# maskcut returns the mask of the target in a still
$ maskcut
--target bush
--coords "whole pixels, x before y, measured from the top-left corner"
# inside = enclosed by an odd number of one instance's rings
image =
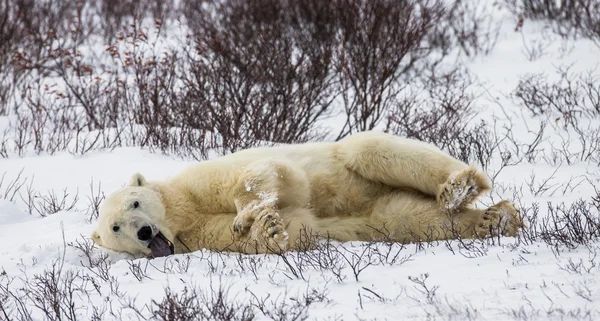
[[[353,132],[376,128],[396,104],[394,97],[427,68],[433,68],[455,49],[469,56],[487,52],[493,44],[493,32],[482,10],[471,13],[472,2],[458,1],[447,8],[442,1],[407,0],[397,1],[338,0],[327,2],[313,0],[209,1],[160,2],[152,1],[114,3],[110,1],[61,3],[20,0],[2,3],[11,12],[9,24],[4,25],[2,51],[13,57],[10,64],[0,66],[3,78],[20,77],[21,82],[9,82],[19,88],[18,95],[5,88],[3,101],[19,101],[14,110],[3,104],[2,113],[12,112],[16,117],[2,140],[0,155],[66,151],[80,155],[92,150],[134,145],[184,157],[205,158],[209,150],[216,149],[222,154],[257,145],[302,142],[329,137],[339,139]],[[340,111],[347,117],[339,133],[331,133],[321,124]],[[181,26],[172,18],[180,12],[184,14]],[[97,51],[99,41],[108,43]]]
[[[593,41],[600,47],[600,2],[593,0],[565,0],[559,1],[525,0],[504,0],[504,4],[516,15],[520,17],[520,20],[529,19],[544,21],[549,24],[553,31],[564,38],[577,37],[584,37]]]

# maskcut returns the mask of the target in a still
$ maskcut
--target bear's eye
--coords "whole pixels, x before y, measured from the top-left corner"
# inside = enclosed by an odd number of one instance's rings
[[[138,201],[136,201],[133,203],[133,207],[136,208],[140,207],[138,206],[140,205]]]
[[[116,226],[112,226],[114,227],[112,228],[114,232],[118,232],[120,229],[121,228],[117,225],[114,225]]]

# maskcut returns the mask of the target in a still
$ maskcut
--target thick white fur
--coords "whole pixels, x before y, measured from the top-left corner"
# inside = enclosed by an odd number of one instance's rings
[[[473,202],[492,187],[483,173],[441,151],[432,145],[379,132],[361,132],[337,142],[323,142],[248,149],[216,159],[195,164],[171,179],[159,182],[146,182],[142,174],[135,174],[127,186],[114,192],[103,202],[93,239],[101,246],[138,255],[149,255],[148,245],[137,240],[136,231],[144,224],[152,226],[154,234],[160,231],[175,244],[176,254],[203,248],[251,253],[310,248],[314,241],[305,239],[307,231],[342,241],[359,240],[393,240],[402,243],[462,237],[486,236],[497,232],[506,235],[515,235],[522,224],[517,211],[509,202],[503,201],[487,209],[474,209]],[[140,204],[138,208],[131,206],[136,199]],[[121,226],[117,233],[111,229],[116,225]]]

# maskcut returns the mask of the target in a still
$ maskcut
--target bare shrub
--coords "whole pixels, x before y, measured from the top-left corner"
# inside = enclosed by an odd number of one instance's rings
[[[233,300],[229,297],[228,290],[221,285],[216,290],[211,283],[210,291],[204,291],[198,288],[191,288],[186,286],[182,291],[173,292],[168,286],[165,290],[165,297],[159,302],[152,299],[152,312],[160,320],[168,321],[175,320],[198,320],[198,319],[219,321],[232,320],[250,321],[256,319],[251,304],[238,302]]]
[[[248,289],[245,291],[249,292],[252,297],[250,301],[252,306],[259,310],[263,315],[273,320],[280,321],[291,321],[308,320],[308,310],[310,306],[315,303],[329,301],[326,289],[307,288],[304,293],[295,297],[288,298],[287,293],[272,299],[270,293],[265,297],[260,297]]]
[[[189,120],[193,128],[205,128],[215,133],[218,146],[222,146],[225,153],[267,142],[281,143],[302,142],[320,136],[313,127],[316,121],[328,113],[333,99],[334,79],[331,72],[333,48],[331,43],[326,42],[320,43],[310,38],[312,32],[304,21],[293,15],[295,4],[284,1],[249,1],[238,0],[225,2],[211,1],[208,6],[199,4],[186,11],[194,32],[194,48],[191,72],[186,82],[190,89],[190,99],[196,100],[195,117]]]
[[[15,109],[17,120],[14,135],[16,152],[20,155],[24,155],[30,145],[36,153],[45,152],[52,154],[58,151],[68,150],[71,143],[83,127],[98,125],[97,117],[105,113],[98,111],[96,115],[90,111],[95,102],[82,92],[81,88],[90,85],[92,81],[81,84],[81,80],[90,78],[93,69],[90,62],[81,54],[83,45],[87,45],[94,30],[90,8],[85,2],[61,2],[19,1],[19,5],[23,6],[20,23],[26,35],[13,52],[13,63],[18,70],[28,74],[21,91],[23,103]],[[56,77],[64,81],[57,85]],[[82,107],[88,113],[83,113],[78,110]]]
[[[30,145],[37,154],[43,151],[52,154],[58,151],[67,150],[75,154],[84,154],[92,150],[117,147],[131,144],[161,151],[202,157],[206,156],[205,140],[202,136],[202,129],[192,132],[185,122],[191,115],[180,113],[188,109],[188,96],[181,94],[175,84],[180,77],[176,69],[177,53],[161,47],[163,27],[162,20],[154,20],[155,36],[134,16],[131,24],[123,27],[113,43],[105,49],[111,64],[106,64],[106,57],[82,54],[84,41],[88,40],[86,22],[90,22],[88,16],[78,16],[77,23],[72,23],[68,39],[52,45],[53,50],[42,50],[35,61],[24,50],[17,61],[21,69],[37,72],[25,91],[24,97],[26,104],[17,112],[18,120],[14,135],[16,151],[22,156]],[[57,87],[46,84],[47,77],[59,77],[62,86]],[[56,34],[58,39],[66,38],[65,34]],[[44,29],[35,29],[39,33],[49,32]],[[181,128],[178,132],[173,132],[172,127]]]
[[[13,312],[18,319],[23,320],[33,320],[42,315],[46,320],[80,320],[80,310],[85,310],[88,308],[83,303],[89,301],[89,293],[94,290],[93,279],[77,271],[63,270],[63,265],[61,259],[57,259],[50,266],[40,273],[34,275],[30,279],[26,276],[22,280],[23,286],[12,290],[9,283],[5,284],[0,284],[0,295],[7,298],[6,305],[13,308]]]
[[[145,260],[145,265],[146,266],[142,267],[142,262],[139,260],[134,261],[130,260],[127,261],[129,268],[129,269],[132,274],[137,280],[141,282],[145,279],[152,279],[148,276],[147,272],[148,262],[149,261]]]
[[[436,292],[439,286],[428,286],[426,281],[429,277],[429,273],[424,273],[417,276],[408,276],[408,279],[415,284],[415,289],[420,293],[425,296],[427,304],[433,304],[437,300],[436,296]]]
[[[577,128],[579,124],[578,121],[581,117],[600,118],[600,87],[593,71],[588,72],[587,75],[575,75],[574,77],[568,68],[558,68],[557,72],[559,76],[559,80],[553,83],[549,83],[544,74],[535,74],[522,77],[517,86],[513,94],[521,105],[527,108],[534,116],[539,115],[552,115],[558,123],[558,121]]]
[[[388,109],[394,103],[393,98],[402,90],[403,84],[398,80],[414,68],[416,63],[430,54],[431,50],[424,41],[435,24],[443,15],[442,5],[438,1],[433,4],[403,1],[350,1],[346,3],[340,3],[340,27],[342,35],[340,52],[336,64],[341,86],[343,102],[347,119],[337,139],[354,132],[373,129]]]
[[[401,265],[412,259],[412,254],[405,254],[405,246],[392,240],[390,232],[384,229],[378,230],[381,235],[372,241],[356,245],[352,244],[342,244],[333,240],[328,236],[321,236],[305,227],[301,230],[296,246],[298,250],[280,253],[276,254],[283,264],[285,276],[290,279],[299,279],[306,280],[307,272],[312,271],[319,271],[324,280],[331,280],[331,274],[337,282],[344,282],[347,278],[351,274],[357,282],[361,273],[369,267],[385,265]]]
[[[492,18],[496,5],[485,2],[468,0],[453,1],[446,8],[445,13],[441,21],[436,24],[436,29],[429,39],[430,44],[441,50],[443,55],[449,54],[449,51],[457,49],[469,57],[473,57],[481,54],[486,55],[494,48],[499,35],[500,26],[494,22]]]
[[[96,3],[95,11],[98,12],[99,19],[98,28],[101,30],[104,41],[111,44],[118,36],[119,31],[125,26],[131,24],[134,19],[138,19],[149,18],[153,20],[163,21],[172,18],[177,9],[175,1],[160,1],[156,0],[140,1],[126,0],[122,1],[112,0],[101,0]]]
[[[11,182],[6,179],[6,172],[4,172],[0,178],[0,199],[4,199],[13,202],[16,200],[16,196],[20,195],[20,191],[23,186],[27,183],[28,178],[22,178],[23,169],[21,169],[17,175]]]
[[[33,180],[32,180],[26,191],[26,197],[21,194],[21,198],[28,208],[29,214],[36,214],[41,217],[45,217],[63,211],[70,211],[76,209],[76,206],[79,201],[79,192],[71,193],[65,188],[60,193],[53,190],[50,190],[45,193],[39,192],[33,188]]]
[[[570,206],[564,204],[554,205],[548,202],[548,216],[540,219],[539,238],[548,244],[558,249],[560,247],[566,247],[570,249],[576,248],[581,245],[590,245],[590,243],[600,238],[600,218],[598,208],[583,199],[580,199]]]
[[[4,0],[0,2],[0,75],[2,75],[0,82],[0,116],[7,115],[10,109],[9,105],[14,91],[19,81],[20,77],[14,73],[10,59],[15,46],[18,44],[20,36],[18,18],[18,7],[12,0]]]
[[[112,1],[61,3],[18,0],[13,8],[19,12],[15,26],[27,36],[10,46],[14,69],[2,73],[27,74],[21,91],[23,103],[15,105],[16,120],[11,126],[10,139],[1,142],[0,154],[8,156],[7,145],[20,156],[31,152],[52,154],[63,150],[79,155],[95,150],[134,145],[183,157],[206,158],[210,150],[226,153],[261,144],[303,142],[324,137],[327,133],[315,124],[331,115],[333,102],[340,97],[347,118],[338,138],[357,131],[375,128],[396,102],[394,97],[425,65],[433,68],[455,46],[470,56],[487,52],[493,33],[483,10],[469,1],[458,1],[446,9],[441,1],[408,0],[399,2],[352,0],[320,1],[311,0],[293,1],[284,0],[183,2],[167,1],[118,2]],[[192,34],[176,33],[174,15],[182,9]],[[104,52],[98,52],[94,45],[100,37],[108,42]],[[173,37],[181,46],[176,50],[166,43]]]
[[[526,0],[504,0],[504,5],[521,19],[529,19],[546,21],[555,33],[565,38],[578,37],[582,36],[590,39],[600,46],[600,4],[594,0],[574,0],[552,1]]]
[[[469,91],[471,82],[467,75],[457,70],[440,76],[431,75],[425,82],[425,98],[419,98],[416,94],[408,95],[400,101],[389,112],[385,131],[398,135],[431,143],[437,146],[451,155],[466,162],[477,162],[486,169],[490,161],[497,151],[502,138],[498,137],[489,124],[482,120],[479,124],[473,126],[470,120],[477,114],[473,107],[474,97]]]
[[[571,274],[577,274],[581,275],[586,274],[591,274],[595,273],[600,270],[600,265],[597,258],[600,248],[596,247],[589,247],[589,253],[587,259],[579,258],[579,260],[575,260],[571,258],[568,258],[566,263],[562,264],[559,263],[558,265],[560,269],[567,272]]]
[[[526,39],[524,34],[525,33],[521,32],[522,42],[523,48],[522,46],[521,52],[524,54],[528,61],[532,62],[540,58],[547,53],[547,48],[551,45],[552,41],[551,39],[547,39],[548,37],[546,36],[541,39]]]
[[[585,73],[574,75],[569,68],[557,68],[559,79],[554,82],[549,82],[544,74],[527,75],[520,80],[513,94],[518,103],[530,111],[533,116],[542,117],[544,124],[556,125],[563,130],[557,132],[558,137],[561,141],[558,147],[553,146],[552,152],[557,154],[552,156],[544,155],[549,163],[553,163],[552,158],[558,158],[564,160],[568,164],[580,161],[596,163],[600,162],[600,131],[597,124],[600,119],[600,89],[594,69]]]
[[[303,228],[300,233],[300,237],[297,244],[299,251],[289,252],[278,255],[284,264],[286,271],[284,273],[288,278],[292,279],[291,275],[300,279],[305,279],[304,273],[310,269],[326,273],[332,273],[338,282],[343,282],[347,277],[343,271],[346,266],[345,261],[342,257],[342,253],[337,250],[337,246],[333,244],[333,240],[328,237],[324,240],[320,241],[320,237],[307,228]]]
[[[101,189],[101,185],[100,181],[95,189],[93,178],[90,183],[90,193],[87,197],[88,200],[87,211],[89,218],[90,223],[91,222],[99,217],[99,210],[101,202],[105,199],[105,196]]]

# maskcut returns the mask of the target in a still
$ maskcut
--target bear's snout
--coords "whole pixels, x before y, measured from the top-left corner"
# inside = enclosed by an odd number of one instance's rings
[[[150,241],[152,238],[152,228],[149,226],[143,226],[138,230],[137,235],[138,239],[142,241]]]

